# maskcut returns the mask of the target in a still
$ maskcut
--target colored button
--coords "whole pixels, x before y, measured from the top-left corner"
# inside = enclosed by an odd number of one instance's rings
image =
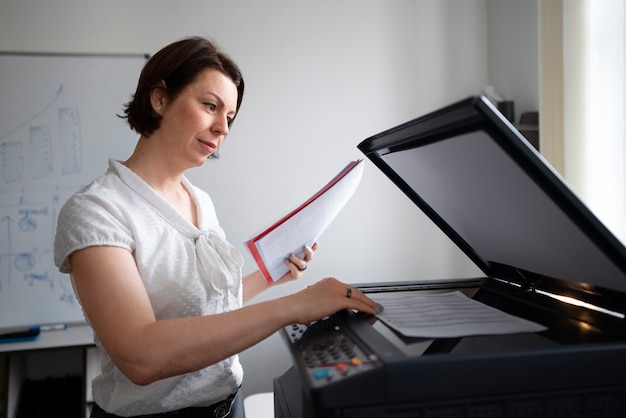
[[[356,366],[360,366],[362,364],[362,360],[358,357],[354,357],[351,359],[351,363]]]
[[[348,365],[344,363],[339,363],[335,365],[336,369],[342,372],[346,371],[348,369]]]
[[[316,379],[321,379],[329,377],[331,374],[331,370],[327,368],[322,368],[324,369],[318,369],[314,371],[313,376]]]

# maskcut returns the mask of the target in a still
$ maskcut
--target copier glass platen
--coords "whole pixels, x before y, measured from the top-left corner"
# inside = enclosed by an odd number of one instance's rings
[[[386,326],[378,318],[346,310],[311,324],[295,324],[280,331],[292,355],[293,367],[274,380],[275,412],[277,417],[397,418],[444,417],[540,417],[577,418],[626,417],[626,247],[591,212],[541,156],[485,97],[471,97],[363,140],[357,147],[429,218],[484,272],[484,278],[368,284],[359,287],[373,297],[378,293],[405,292],[437,293],[459,291],[479,302],[544,326],[544,331],[454,338],[408,338]]]

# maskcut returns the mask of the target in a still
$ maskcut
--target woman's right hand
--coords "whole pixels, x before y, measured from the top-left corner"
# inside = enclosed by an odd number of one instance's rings
[[[294,313],[296,318],[294,322],[303,324],[315,321],[345,309],[353,309],[362,312],[374,315],[380,312],[382,307],[368,297],[355,287],[345,284],[334,278],[326,278],[289,297],[294,303]]]

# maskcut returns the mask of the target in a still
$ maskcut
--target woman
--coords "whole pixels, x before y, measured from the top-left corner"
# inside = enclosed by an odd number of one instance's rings
[[[183,175],[186,170],[203,164],[207,158],[215,157],[235,118],[242,102],[244,83],[237,65],[207,39],[193,37],[170,44],[153,56],[142,70],[135,95],[125,108],[124,118],[140,136],[133,154],[124,162],[109,160],[109,171],[69,199],[60,212],[55,243],[55,262],[61,271],[70,273],[77,296],[103,355],[101,374],[93,381],[94,410],[91,417],[167,415],[172,411],[181,416],[227,416],[241,416],[241,397],[237,395],[243,374],[237,355],[287,325],[317,320],[342,309],[353,309],[372,314],[376,313],[376,304],[356,289],[329,278],[292,295],[252,305],[242,306],[269,286],[258,270],[242,278],[242,256],[225,238],[209,196],[192,185]],[[293,256],[288,260],[289,272],[274,284],[300,278],[316,248],[305,248],[303,259]]]

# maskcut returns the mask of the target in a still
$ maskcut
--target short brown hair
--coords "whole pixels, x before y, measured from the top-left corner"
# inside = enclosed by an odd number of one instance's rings
[[[238,94],[236,111],[238,112],[243,98],[244,88],[244,80],[238,67],[229,56],[208,39],[200,37],[189,37],[170,44],[159,51],[149,59],[142,70],[135,93],[132,98],[124,107],[124,115],[119,116],[125,118],[132,129],[142,135],[149,136],[160,126],[161,116],[154,112],[151,105],[150,96],[152,89],[158,87],[161,82],[165,82],[166,93],[171,101],[203,71],[208,68],[216,69],[231,78],[237,88]]]

